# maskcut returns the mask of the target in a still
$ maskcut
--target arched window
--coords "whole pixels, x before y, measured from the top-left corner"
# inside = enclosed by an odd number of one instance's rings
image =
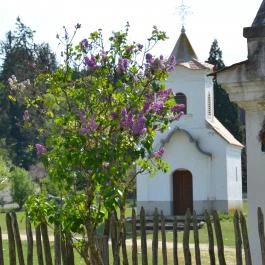
[[[182,111],[185,113],[183,114],[187,114],[187,100],[185,94],[181,93],[177,93],[175,96],[176,103],[179,104],[184,104],[185,106],[185,107]]]
[[[207,104],[207,112],[208,118],[211,118],[212,114],[212,108],[211,95],[212,94],[208,93]]]

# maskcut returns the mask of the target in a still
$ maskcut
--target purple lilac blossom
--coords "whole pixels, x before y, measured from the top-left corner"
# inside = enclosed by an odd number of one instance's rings
[[[84,112],[82,110],[79,114],[80,120],[81,120],[81,124],[80,133],[85,134],[90,134],[98,129],[98,124],[96,122],[96,117],[94,114],[90,120],[87,120]]]
[[[47,151],[44,145],[40,144],[35,144],[36,152],[37,150],[37,155],[41,155],[46,153]]]
[[[185,105],[183,104],[177,104],[171,107],[171,111],[174,113],[178,112],[184,109],[185,107]]]
[[[90,58],[86,56],[84,59],[84,64],[89,67],[89,68],[94,69],[97,67],[97,62],[95,56],[91,55],[91,58]]]
[[[153,157],[160,158],[162,157],[165,151],[164,147],[160,147],[159,150],[153,153]]]
[[[162,91],[157,92],[157,97],[161,98],[160,99],[160,100],[165,101],[170,95],[171,93],[172,95],[172,89],[163,89],[165,90],[160,90]]]
[[[180,112],[171,119],[171,121],[176,121],[180,119],[184,114],[184,112],[182,111]]]
[[[164,106],[164,102],[162,101],[156,101],[158,102],[153,102],[152,105],[152,109],[154,112],[158,112],[162,110],[163,110]]]
[[[142,50],[144,46],[141,44],[139,43],[136,45],[139,50]]]
[[[114,120],[118,119],[119,116],[117,112],[112,112],[112,114],[111,112],[109,116],[112,117],[110,118]]]
[[[149,53],[147,53],[146,56],[146,62],[150,64],[152,64],[154,61],[153,56]]]
[[[143,113],[144,112],[140,112],[137,120],[135,120],[135,121],[132,128],[132,133],[135,135],[143,135],[147,132],[147,128],[145,127],[146,119]]]
[[[176,59],[174,55],[170,56],[170,57],[167,63],[167,71],[170,72],[174,71],[175,69],[176,63]]]
[[[128,66],[128,59],[124,58],[119,58],[118,63],[118,68],[121,72],[125,72],[127,70]]]
[[[88,47],[89,44],[87,39],[83,39],[80,43],[80,47],[84,49]]]

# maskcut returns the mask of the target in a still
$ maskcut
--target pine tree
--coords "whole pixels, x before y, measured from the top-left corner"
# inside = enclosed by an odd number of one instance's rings
[[[238,106],[234,103],[230,101],[229,96],[225,90],[218,84],[216,78],[213,79],[214,91],[214,111],[215,115],[220,122],[230,131],[235,138],[244,143],[243,130],[243,124],[240,118],[240,113],[241,111]],[[225,65],[222,59],[222,52],[218,45],[218,41],[215,39],[212,44],[209,54],[209,58],[206,62],[214,65],[214,70],[217,71],[225,67]]]

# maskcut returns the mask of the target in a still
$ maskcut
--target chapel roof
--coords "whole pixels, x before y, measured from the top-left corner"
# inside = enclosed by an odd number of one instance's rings
[[[252,24],[252,27],[261,26],[265,25],[265,0],[263,0],[260,7]]]
[[[176,60],[176,65],[180,65],[193,70],[208,69],[212,70],[213,66],[207,63],[203,63],[199,61],[197,56],[186,34],[186,32],[184,26],[183,26],[181,30],[181,33],[179,37],[171,54],[171,56],[174,56]]]
[[[225,140],[230,144],[241,148],[245,147],[230,133],[216,117],[215,117],[211,120],[207,120],[207,121],[212,128]]]

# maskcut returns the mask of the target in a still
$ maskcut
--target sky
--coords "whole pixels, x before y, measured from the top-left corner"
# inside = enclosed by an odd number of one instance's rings
[[[123,29],[127,21],[130,23],[130,39],[141,43],[145,43],[152,29],[152,26],[157,25],[158,29],[166,31],[169,39],[157,46],[154,52],[165,56],[169,56],[179,36],[182,24],[181,17],[178,11],[177,7],[181,5],[182,0],[95,0],[77,0],[73,1],[65,0],[6,0],[1,1],[0,14],[0,40],[4,40],[6,32],[14,29],[16,17],[20,17],[22,22],[31,28],[36,31],[35,39],[37,43],[45,42],[49,43],[53,51],[59,56],[61,47],[56,38],[56,34],[63,34],[63,26],[66,26],[69,32],[73,31],[75,25],[79,22],[82,26],[76,37],[76,42],[88,36],[90,32],[94,31],[101,27],[107,40],[112,31],[117,31]],[[246,40],[243,36],[243,28],[251,26],[262,0],[184,0],[184,4],[189,7],[190,14],[185,19],[184,23],[187,35],[197,55],[201,61],[207,60],[212,42],[216,38],[223,53],[223,59],[226,65],[229,65],[247,59],[247,44]]]

